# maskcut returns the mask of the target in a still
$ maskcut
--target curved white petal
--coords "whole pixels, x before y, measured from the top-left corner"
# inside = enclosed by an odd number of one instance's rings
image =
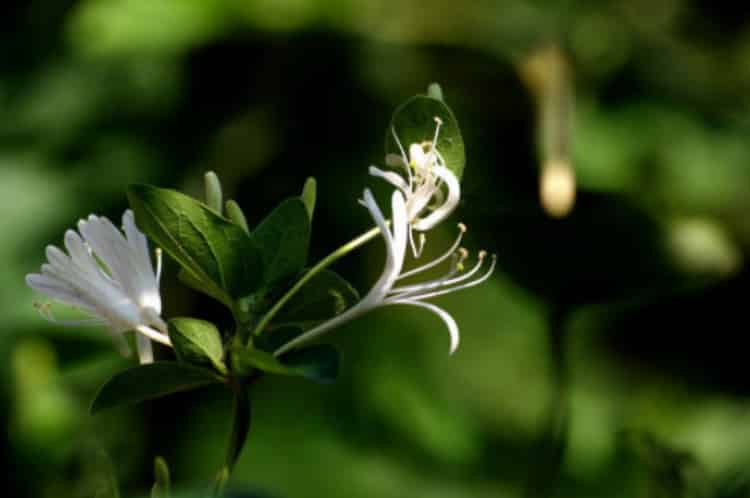
[[[385,157],[385,164],[392,167],[400,167],[409,166],[405,162],[403,155],[389,153]]]
[[[392,234],[389,229],[382,213],[369,189],[364,191],[364,202],[373,219],[380,230],[386,246],[386,263],[383,273],[371,290],[362,300],[372,306],[381,301],[394,284],[403,266],[407,241],[407,233],[408,224],[405,205],[403,197],[399,191],[395,191],[392,196]]]
[[[47,295],[59,302],[80,308],[85,311],[90,312],[94,311],[90,304],[83,299],[76,289],[66,282],[48,275],[42,274],[28,274],[25,280],[27,285],[34,290]]]
[[[389,305],[406,304],[424,308],[436,314],[440,318],[442,319],[448,329],[450,337],[450,345],[449,354],[453,354],[459,346],[460,339],[458,326],[452,316],[444,310],[433,304],[416,300],[404,299],[397,300],[387,300],[384,304]]]
[[[428,164],[429,157],[424,151],[421,145],[414,143],[409,146],[409,156],[410,160],[413,165],[418,171],[425,168]]]
[[[460,183],[457,177],[447,168],[443,166],[435,166],[433,169],[434,174],[444,181],[448,190],[447,196],[443,204],[434,210],[427,216],[413,222],[413,227],[420,231],[425,231],[430,229],[451,214],[458,204],[460,197]]]
[[[369,174],[373,176],[382,178],[397,188],[403,191],[405,194],[409,192],[409,187],[406,181],[398,174],[394,172],[390,171],[384,171],[374,166],[369,166]]]

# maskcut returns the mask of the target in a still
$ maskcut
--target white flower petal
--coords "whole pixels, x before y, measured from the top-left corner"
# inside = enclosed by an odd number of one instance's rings
[[[429,157],[424,151],[421,145],[414,143],[409,146],[409,156],[411,163],[418,171],[427,167],[428,165]]]
[[[398,174],[394,172],[390,171],[384,171],[374,166],[369,166],[369,173],[370,175],[382,178],[388,182],[392,185],[401,190],[407,195],[409,191],[409,187],[407,182]]]
[[[452,316],[446,312],[446,311],[431,303],[427,303],[416,300],[404,299],[402,300],[389,300],[383,303],[388,305],[405,304],[421,307],[433,312],[441,318],[447,327],[450,337],[450,345],[449,354],[453,354],[456,350],[458,348],[460,339],[458,326]]]
[[[161,306],[157,280],[150,259],[147,240],[135,225],[132,212],[126,211],[123,217],[125,235],[106,218],[92,215],[78,223],[80,234],[70,229],[65,234],[64,241],[68,254],[51,245],[46,248],[46,255],[49,262],[42,265],[41,274],[29,274],[25,279],[30,288],[47,295],[58,301],[77,307],[96,317],[97,322],[106,324],[123,353],[129,351],[121,335],[123,331],[134,330],[155,341],[171,345],[168,335],[152,329],[152,325],[166,332],[166,327],[160,316]],[[150,341],[139,335],[138,348],[143,362],[152,358]]]
[[[48,275],[40,274],[28,274],[25,280],[27,285],[34,290],[47,295],[59,302],[77,307],[88,312],[93,312],[93,307],[90,306],[71,285],[63,281]]]
[[[460,199],[460,183],[457,177],[448,168],[441,166],[434,166],[433,171],[437,177],[444,181],[448,189],[448,195],[444,202],[427,216],[414,222],[413,227],[418,230],[423,231],[427,231],[451,214],[458,204]]]

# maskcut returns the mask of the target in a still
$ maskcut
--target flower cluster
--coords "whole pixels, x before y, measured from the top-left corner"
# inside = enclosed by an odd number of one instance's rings
[[[480,284],[491,276],[496,263],[495,255],[485,268],[486,252],[480,251],[472,268],[467,271],[464,266],[469,254],[460,245],[466,227],[461,223],[455,242],[438,257],[406,271],[407,247],[411,247],[413,258],[420,258],[426,243],[425,232],[433,228],[452,213],[460,199],[460,181],[447,166],[437,146],[442,121],[435,117],[436,126],[432,141],[409,144],[407,154],[394,130],[393,134],[401,154],[386,156],[386,163],[400,171],[382,170],[372,165],[369,172],[396,187],[391,196],[391,218],[388,222],[368,188],[360,201],[369,212],[385,243],[386,259],[382,275],[362,300],[342,313],[300,335],[277,349],[274,354],[278,356],[297,347],[346,322],[378,307],[396,305],[411,305],[431,311],[443,321],[450,335],[450,352],[454,353],[459,343],[459,329],[454,319],[444,310],[425,300]],[[126,210],[122,220],[122,232],[107,218],[92,215],[78,223],[78,231],[68,230],[64,238],[65,251],[51,245],[46,250],[48,262],[42,265],[41,273],[28,275],[25,280],[29,286],[59,302],[73,306],[91,315],[91,319],[65,322],[54,320],[47,305],[40,307],[47,319],[71,325],[89,324],[106,326],[124,353],[130,353],[123,332],[134,331],[139,358],[142,363],[153,362],[152,340],[171,347],[166,324],[161,317],[161,300],[159,289],[161,254],[157,248],[156,271],[152,263],[146,237],[136,226],[132,210]],[[418,276],[440,265],[448,266],[440,277],[416,283],[398,284],[403,280]]]

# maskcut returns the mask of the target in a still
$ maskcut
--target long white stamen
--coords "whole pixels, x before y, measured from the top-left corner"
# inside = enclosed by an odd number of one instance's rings
[[[436,123],[436,127],[433,139],[431,144],[431,148],[430,153],[433,159],[437,150],[437,147],[439,132],[443,122],[438,116],[434,116],[434,120]]]
[[[460,269],[464,260],[468,255],[467,251],[459,249],[459,258],[457,262],[455,272],[453,269],[444,276],[424,283],[411,285],[393,289],[392,293],[397,297],[411,296],[415,294],[454,285],[469,279],[477,273],[483,264],[486,253],[481,250],[477,261],[471,270],[458,277],[452,278]]]
[[[413,190],[413,177],[410,166],[409,159],[398,137],[394,127],[392,125],[391,131],[399,149],[403,160],[403,164],[407,172],[408,180],[409,190]]]
[[[158,247],[155,249],[156,269],[156,275],[155,275],[157,286],[158,284],[159,286],[162,269],[162,249]]]
[[[419,240],[418,247],[414,240],[414,232],[410,226],[408,231],[409,235],[409,242],[411,247],[412,253],[415,258],[421,257],[426,241],[426,236],[423,232],[419,234]]]
[[[393,288],[390,295],[403,296],[409,295],[417,292],[440,287],[450,280],[458,273],[463,270],[463,263],[468,256],[468,251],[460,247],[453,255],[449,270],[442,276],[426,282]],[[465,276],[460,278],[466,278]]]
[[[453,255],[458,248],[467,229],[463,223],[458,223],[459,233],[456,239],[449,249],[443,254],[430,262],[403,273],[398,277],[398,280],[415,275],[432,268],[438,265]]]
[[[146,336],[150,339],[170,347],[173,346],[169,338],[169,337],[145,325],[140,325],[135,328],[135,330]]]
[[[474,280],[453,287],[447,288],[424,294],[414,294],[407,297],[410,299],[422,300],[451,293],[478,285],[490,278],[496,266],[496,256],[492,254],[492,261],[489,268],[482,276]]]

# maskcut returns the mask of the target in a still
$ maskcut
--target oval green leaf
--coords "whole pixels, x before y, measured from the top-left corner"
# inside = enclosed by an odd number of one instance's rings
[[[251,234],[251,238],[255,246],[260,249],[263,265],[263,281],[266,286],[270,287],[292,277],[300,272],[304,267],[306,262],[310,237],[310,220],[305,203],[300,198],[292,198],[284,201],[271,212],[257,227]]]
[[[308,213],[309,220],[312,221],[315,207],[316,203],[317,191],[317,185],[315,177],[309,177],[306,181],[304,185],[302,193],[300,198],[304,204],[306,209]]]
[[[208,385],[224,382],[219,376],[209,370],[178,362],[158,362],[137,366],[120,372],[108,380],[100,389],[93,400],[90,410],[92,414],[102,410],[125,405],[129,405],[161,397],[169,394],[187,391]]]
[[[386,134],[386,154],[402,154],[393,135],[394,131],[404,149],[408,151],[409,145],[415,143],[432,142],[436,128],[436,117],[442,121],[437,143],[437,148],[445,161],[446,166],[461,180],[466,161],[464,144],[458,123],[452,111],[442,100],[430,96],[418,95],[407,100],[395,110],[390,123],[391,127]]]
[[[179,359],[188,363],[199,364],[210,364],[221,373],[226,374],[227,370],[223,360],[224,351],[220,332],[212,323],[202,320],[191,318],[175,318],[169,320],[168,325],[170,338],[176,354]]]
[[[207,294],[213,297],[221,297],[221,301],[230,306],[232,299],[248,295],[257,289],[261,282],[261,259],[260,252],[247,235],[239,226],[220,216],[198,201],[177,191],[145,185],[133,185],[128,190],[128,197],[139,227],[183,267],[190,275],[190,280],[201,283]]]

